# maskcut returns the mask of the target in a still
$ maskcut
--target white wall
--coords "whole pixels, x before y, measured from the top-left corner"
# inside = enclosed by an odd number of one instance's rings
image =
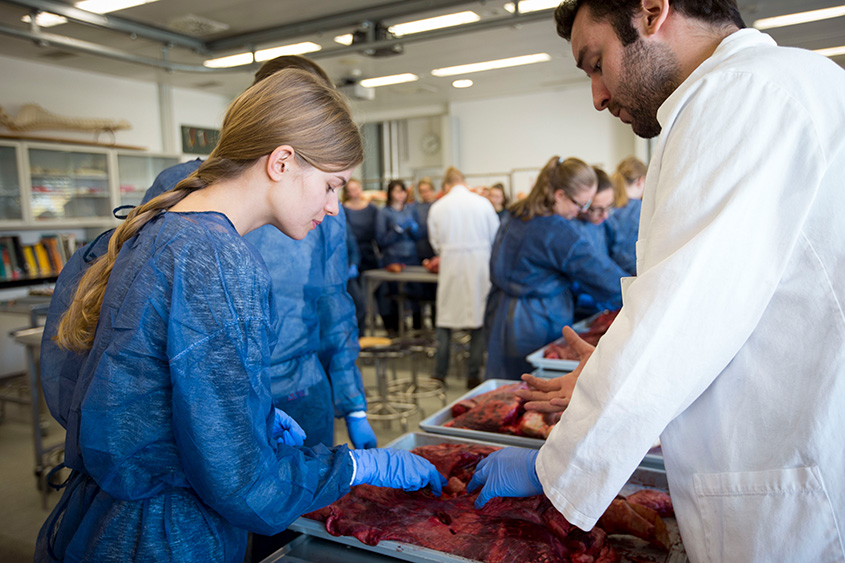
[[[508,172],[519,169],[539,170],[552,156],[577,157],[591,164],[604,167],[611,172],[619,161],[636,152],[636,139],[629,126],[624,125],[607,112],[598,112],[593,109],[589,83],[566,89],[528,95],[450,104],[450,116],[458,122],[456,155],[459,162],[443,164],[455,164],[468,176]],[[533,181],[531,172],[515,175],[519,184]],[[531,186],[517,185],[514,190],[528,190]]]
[[[13,118],[24,104],[35,103],[52,113],[67,117],[124,119],[130,122],[132,129],[115,132],[115,143],[141,147],[151,152],[160,152],[164,150],[159,108],[159,92],[156,84],[120,78],[0,56],[0,107]],[[174,88],[172,94],[173,135],[178,139],[180,125],[219,128],[229,100],[219,95]],[[94,133],[67,131],[31,131],[30,135],[89,141],[94,141]],[[100,142],[111,142],[110,136],[106,134],[100,136]],[[0,134],[14,134],[5,128],[0,128]],[[181,152],[181,142],[176,142],[176,152]]]

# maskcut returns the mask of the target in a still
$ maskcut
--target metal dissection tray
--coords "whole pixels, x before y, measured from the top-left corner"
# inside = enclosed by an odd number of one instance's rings
[[[327,532],[323,523],[300,517],[288,529],[313,537],[322,539],[404,561],[420,563],[479,563],[478,561],[401,542],[391,541],[381,541],[377,546],[369,546],[352,537],[344,536],[336,537]],[[622,556],[622,563],[646,560],[655,563],[689,563],[683,548],[674,518],[664,518],[673,541],[671,549],[667,552],[647,545],[644,541],[633,538],[628,542],[628,536],[612,536],[620,539],[613,544]],[[447,443],[476,444],[492,446],[502,446],[502,444],[485,441],[415,432],[404,434],[385,446],[390,448],[411,450],[419,446]],[[639,467],[622,490],[622,494],[629,494],[640,488],[647,487],[668,491],[668,485],[664,470],[643,467]],[[287,559],[283,557],[262,562],[267,563],[274,561],[298,561],[298,559]]]
[[[540,377],[553,377],[558,374],[547,374],[548,371],[555,372],[571,372],[579,365],[579,360],[557,359],[544,358],[544,354],[549,344],[548,344],[526,356],[526,361],[533,366],[541,370]],[[575,332],[580,334],[588,331],[590,326],[602,313],[597,314],[573,324],[572,327]],[[561,345],[566,345],[566,339],[561,337],[551,343]]]
[[[461,400],[468,399],[513,383],[511,380],[493,379],[484,382],[420,422],[420,428],[426,432],[473,440],[478,440],[499,445],[515,446],[535,449],[539,449],[546,441],[542,439],[468,429],[443,426],[452,419],[452,407]],[[639,466],[661,470],[665,469],[662,455],[658,453],[647,453]]]

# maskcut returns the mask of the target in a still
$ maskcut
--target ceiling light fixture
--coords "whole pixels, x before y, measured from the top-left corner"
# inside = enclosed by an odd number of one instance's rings
[[[438,77],[444,77],[483,71],[498,69],[544,62],[551,60],[551,56],[546,53],[539,53],[528,55],[496,60],[435,69],[431,71],[431,74]]]
[[[457,13],[397,24],[391,26],[387,29],[396,37],[417,33],[476,22],[480,20],[480,16],[471,11],[466,11]]]
[[[338,43],[344,45],[348,46],[352,44],[353,40],[353,34],[349,33],[347,34],[339,35],[334,37],[333,40]]]
[[[359,82],[361,86],[368,88],[373,88],[382,86],[398,84],[416,81],[420,78],[416,75],[411,73],[405,73],[401,74],[373,78],[364,79]]]
[[[74,4],[75,7],[93,13],[104,14],[154,2],[158,0],[82,0]]]
[[[321,45],[311,42],[300,43],[276,47],[259,50],[255,52],[255,62],[261,62],[285,55],[298,55],[318,51],[322,49]]]
[[[543,10],[556,8],[560,2],[557,0],[523,0],[518,3],[519,5],[519,13],[526,13]],[[515,13],[515,3],[509,2],[504,5],[505,10],[511,13]]]
[[[41,12],[36,15],[35,22],[38,27],[51,27],[65,23],[69,20],[63,16],[47,12]],[[21,22],[28,23],[32,22],[30,15],[25,15],[21,18]]]
[[[842,46],[819,49],[813,51],[828,57],[833,57],[845,55],[845,45]]]
[[[246,65],[253,63],[254,61],[252,53],[241,53],[233,55],[213,59],[205,60],[202,65],[209,68],[227,68]]]
[[[452,82],[452,86],[459,89],[468,88],[473,85],[473,81],[469,79],[459,79]]]
[[[845,16],[845,5],[785,15],[756,20],[753,24],[754,28],[761,30],[794,25],[838,17]]]

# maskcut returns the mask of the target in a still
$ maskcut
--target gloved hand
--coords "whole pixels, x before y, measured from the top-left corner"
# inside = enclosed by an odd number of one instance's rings
[[[474,474],[467,486],[467,492],[471,493],[483,485],[481,492],[475,501],[475,507],[480,509],[490,500],[495,497],[526,497],[542,494],[543,490],[535,469],[536,457],[540,451],[516,447],[506,447],[489,455],[478,464]]]
[[[410,234],[415,235],[419,232],[419,225],[414,219],[410,218],[405,222],[404,227]]]
[[[359,270],[357,265],[355,264],[350,264],[348,270],[348,279],[354,279],[358,277],[359,275]]]
[[[284,444],[290,446],[303,446],[306,434],[296,421],[280,409],[274,408],[275,414],[272,438],[276,439],[277,444]]]
[[[367,416],[359,417],[347,416],[345,419],[348,433],[353,445],[357,449],[368,449],[377,447],[377,438],[373,430],[366,417]]]
[[[429,461],[408,451],[389,449],[370,449],[368,450],[349,450],[356,464],[355,474],[351,485],[366,484],[385,487],[400,488],[407,491],[414,491],[430,485],[432,493],[436,496],[441,496],[443,488],[448,482]]]

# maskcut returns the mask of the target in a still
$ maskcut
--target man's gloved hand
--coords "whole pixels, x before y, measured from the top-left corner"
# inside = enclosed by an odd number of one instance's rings
[[[355,473],[351,485],[365,484],[402,489],[408,491],[414,491],[430,485],[432,493],[436,496],[441,496],[443,488],[448,482],[429,461],[408,451],[389,449],[370,449],[368,450],[349,450],[350,454],[355,462]]]
[[[377,447],[377,438],[373,430],[366,417],[347,416],[345,419],[347,428],[347,432],[352,442],[353,446],[357,449],[368,449]]]
[[[280,409],[274,408],[275,414],[272,438],[276,439],[277,444],[284,444],[290,446],[303,446],[306,434],[296,421]]]
[[[474,474],[467,486],[467,492],[471,493],[483,485],[481,492],[475,502],[475,506],[480,509],[490,500],[495,497],[526,497],[542,494],[543,490],[535,469],[536,457],[540,451],[516,447],[506,447],[489,455],[478,464]]]

